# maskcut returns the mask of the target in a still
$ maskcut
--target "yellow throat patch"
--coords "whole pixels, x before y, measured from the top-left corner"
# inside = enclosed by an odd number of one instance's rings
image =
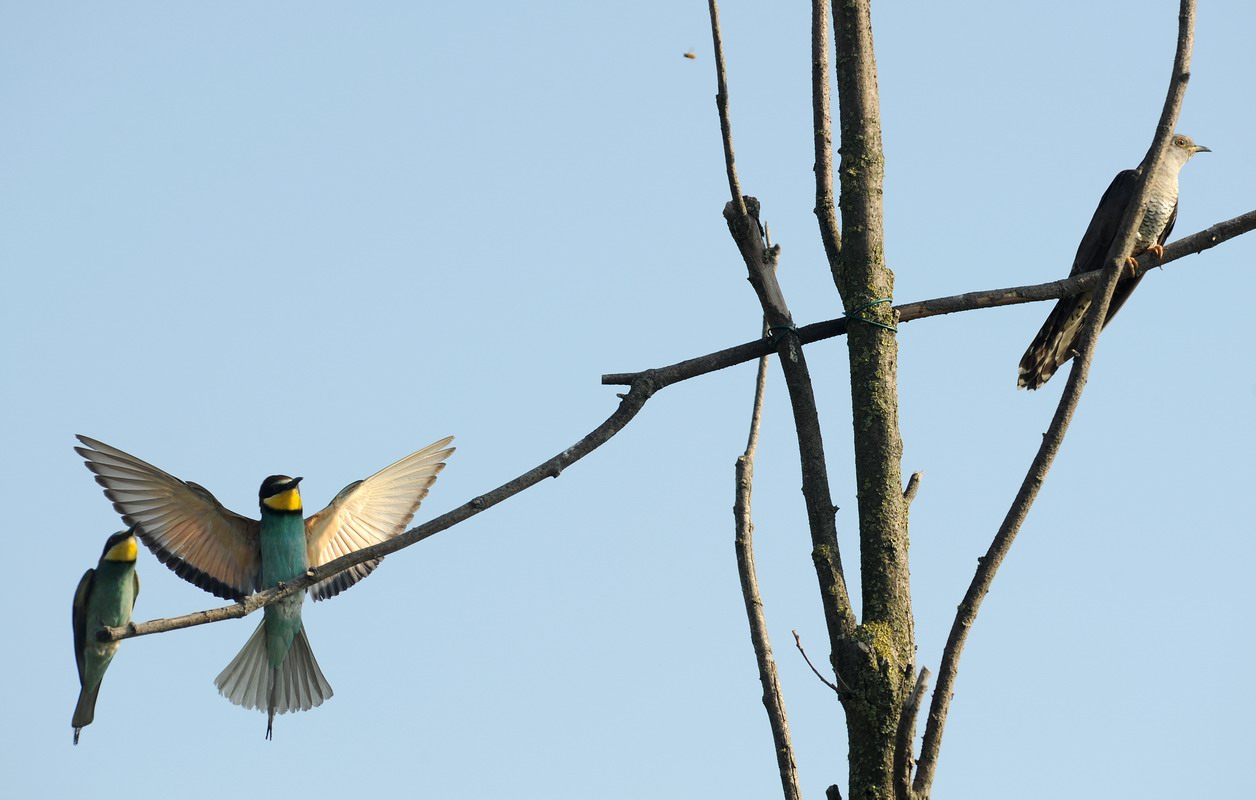
[[[302,510],[302,505],[298,488],[293,486],[293,488],[263,499],[262,502],[269,508],[280,511],[298,511]]]
[[[137,544],[135,536],[131,536],[110,548],[104,556],[105,560],[119,562],[135,562],[137,559]]]

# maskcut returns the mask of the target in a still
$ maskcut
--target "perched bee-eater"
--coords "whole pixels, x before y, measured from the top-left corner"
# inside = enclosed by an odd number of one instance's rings
[[[88,437],[77,437],[86,447],[75,448],[126,522],[139,525],[139,539],[180,577],[220,597],[240,601],[251,593],[292,580],[343,555],[392,538],[404,531],[453,451],[449,436],[340,491],[326,508],[304,520],[298,478],[277,474],[264,479],[259,492],[261,522],[229,511],[199,484],[183,481],[128,454]],[[266,738],[271,738],[274,715],[316,707],[333,694],[308,644],[301,617],[304,592],[265,606],[263,619],[244,647],[215,680],[220,693],[237,705],[265,710],[268,716]],[[364,578],[380,563],[377,558],[320,581],[310,588],[315,600],[330,598]]]
[[[139,592],[139,578],[135,568],[137,555],[136,530],[133,525],[130,530],[113,534],[108,539],[96,568],[87,570],[79,582],[74,596],[72,617],[75,653],[81,689],[72,719],[74,745],[78,743],[82,728],[92,723],[97,698],[103,677],[120,644],[116,641],[105,643],[97,641],[95,632],[104,626],[122,626],[130,622],[133,607]]]

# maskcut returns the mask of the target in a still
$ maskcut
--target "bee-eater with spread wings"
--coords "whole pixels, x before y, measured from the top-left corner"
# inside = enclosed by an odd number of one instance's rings
[[[179,479],[135,457],[96,440],[78,436],[84,447],[75,447],[127,524],[138,525],[138,538],[178,576],[222,598],[239,601],[254,592],[292,580],[343,555],[392,538],[404,531],[453,451],[449,436],[342,490],[325,509],[305,519],[297,478],[274,474],[264,480],[259,491],[260,521],[229,511],[200,485]],[[266,738],[271,738],[274,715],[316,707],[333,694],[313,655],[301,619],[303,592],[265,606],[262,622],[240,652],[215,680],[220,693],[235,704],[268,712]],[[331,598],[368,575],[380,563],[376,558],[314,584],[310,590],[316,600]]]

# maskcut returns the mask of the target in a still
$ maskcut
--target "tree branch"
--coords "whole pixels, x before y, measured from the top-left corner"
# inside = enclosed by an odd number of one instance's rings
[[[282,586],[258,592],[235,604],[167,619],[159,619],[117,627],[105,627],[97,630],[97,639],[105,642],[179,629],[227,619],[240,618],[280,599],[305,589],[317,582],[361,563],[385,556],[423,540],[502,502],[549,477],[557,478],[565,468],[586,456],[608,441],[631,421],[658,388],[647,371],[623,396],[618,407],[606,420],[572,446],[516,478],[485,494],[476,497],[459,507],[387,541],[356,551],[316,568],[312,568],[303,576]]]
[[[100,629],[97,639],[106,642],[242,617],[325,578],[377,556],[375,550],[389,544],[395,545],[388,553],[427,538],[539,482],[539,478],[515,489],[515,484],[542,470],[541,478],[552,476],[587,453],[559,462],[566,454],[574,452],[594,436],[604,433],[607,440],[625,426],[655,392],[674,384],[752,360],[774,351],[773,341],[763,338],[661,368],[629,373],[604,374],[602,384],[631,386],[618,410],[601,426],[570,449],[507,484],[386,543],[342,557],[317,569],[315,577],[291,582],[287,588],[264,590],[240,603],[166,619],[156,619],[123,627]],[[1101,273],[1097,271],[1058,281],[1019,287],[979,291],[916,302],[896,307],[900,323],[951,313],[1067,297],[1094,287]],[[1155,268],[1200,252],[1256,229],[1256,209],[1166,245],[1163,261],[1157,261],[1151,254],[1140,255],[1136,274],[1142,275]],[[797,330],[800,343],[808,344],[845,334],[845,318],[812,323]],[[455,519],[446,519],[454,514],[462,515]]]
[[[818,220],[822,242],[831,269],[837,264],[841,249],[841,239],[837,221],[834,194],[831,119],[831,97],[829,73],[829,16],[827,0],[812,0],[812,31],[811,46],[814,144],[815,154],[816,205],[814,211]]]
[[[1095,288],[1103,272],[1096,270],[1065,279],[1023,286],[983,290],[913,302],[894,307],[899,324],[947,314],[1069,297]],[[600,381],[605,385],[630,385],[641,376],[648,374],[657,382],[657,389],[750,361],[774,351],[775,345],[770,339],[763,338],[648,371],[604,374]],[[1214,225],[1166,245],[1163,259],[1158,260],[1150,253],[1140,254],[1134,274],[1144,275],[1154,269],[1204,251],[1238,236],[1256,229],[1256,209]],[[804,345],[844,335],[847,330],[847,319],[843,317],[809,324],[797,329],[798,339]]]
[[[912,759],[912,745],[915,734],[917,718],[922,698],[927,690],[931,675],[927,668],[921,668],[913,689],[904,704],[898,725],[895,747],[895,767],[896,795],[903,800],[911,800],[913,793],[911,785],[913,760]]]
[[[840,691],[837,685],[823,676],[810,660],[801,643],[800,637],[795,629],[792,633],[795,639],[796,647],[808,665],[819,680],[834,691],[840,695]],[[841,676],[838,676],[839,681]]]
[[[731,129],[727,113],[727,87],[722,69],[723,57],[716,0],[709,0],[720,91],[718,100],[728,176],[733,198],[724,208],[724,215],[732,237],[742,255],[750,281],[760,301],[764,319],[784,374],[798,439],[804,498],[813,547],[812,551],[830,643],[834,647],[854,631],[855,621],[842,568],[822,436],[811,379],[793,321],[777,280],[776,269],[781,247],[766,243],[759,215],[760,204],[755,198],[737,196],[739,190],[732,159]]]
[[[801,800],[802,796],[794,753],[791,742],[786,711],[763,611],[754,560],[751,503],[754,463],[760,427],[766,383],[768,356],[760,359],[756,380],[749,433],[746,448],[735,464],[735,548],[739,578],[763,692],[763,701],[770,723],[785,800]]]
[[[909,506],[914,500],[918,491],[923,474],[920,470],[912,473],[904,490],[903,495],[905,503]]]
[[[719,115],[727,178],[733,203],[738,212],[739,217],[746,217],[746,211],[736,171],[729,114],[727,82],[717,0],[709,0],[709,14],[711,22],[717,82],[717,91],[716,102]]]
[[[1133,247],[1136,231],[1149,195],[1148,177],[1156,172],[1172,135],[1189,76],[1189,63],[1193,44],[1194,0],[1181,0],[1177,48],[1169,88],[1151,150],[1153,156],[1139,177],[1134,197],[1111,247],[1079,340],[1078,351],[1056,413],[1013,503],[979,566],[958,610],[943,652],[938,683],[933,696],[913,789],[922,799],[929,796],[960,657],[969,631],[999,567],[1010,548],[1055,458],[1079,401],[1110,300],[1126,259]]]

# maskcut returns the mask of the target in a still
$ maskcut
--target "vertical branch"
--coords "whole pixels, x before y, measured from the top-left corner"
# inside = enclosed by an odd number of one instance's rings
[[[736,171],[731,132],[731,125],[729,117],[727,81],[717,0],[709,0],[709,12],[711,21],[717,82],[717,93],[716,100],[721,126],[721,135],[725,157],[727,177],[734,206],[742,217],[746,217],[746,210]]]
[[[912,784],[913,751],[912,747],[916,729],[916,722],[922,699],[927,689],[931,674],[927,668],[922,668],[918,674],[916,684],[904,703],[897,730],[894,756],[895,760],[895,797],[901,800],[914,800]]]
[[[724,60],[716,0],[710,0],[711,16],[720,94],[717,98],[732,200],[725,206],[724,215],[748,270],[748,278],[757,293],[785,378],[798,439],[804,498],[813,546],[812,555],[820,590],[822,605],[832,648],[853,633],[855,623],[841,562],[821,430],[811,379],[798,335],[776,277],[780,246],[766,243],[759,221],[759,202],[753,198],[740,196],[732,155],[731,129],[727,109],[727,88],[723,70]]]
[[[759,360],[749,433],[745,452],[737,459],[735,469],[735,546],[739,577],[763,692],[763,703],[769,718],[785,800],[801,800],[801,792],[783,697],[762,609],[762,601],[758,586],[753,553],[753,525],[751,513],[751,502],[754,462],[760,426],[766,380],[768,357],[763,355]]]
[[[818,221],[822,240],[830,269],[835,268],[841,249],[841,240],[836,215],[836,205],[834,197],[829,64],[829,18],[826,0],[812,0],[812,32],[811,45],[812,67],[813,120],[815,157],[816,203],[814,211]]]
[[[1177,48],[1169,88],[1145,170],[1140,173],[1134,197],[1123,219],[1118,234],[1107,255],[1107,263],[1084,321],[1077,353],[1057,410],[1015,499],[978,568],[959,607],[943,652],[937,686],[933,695],[913,788],[918,797],[928,798],[935,773],[942,737],[958,668],[958,662],[969,631],[999,567],[1012,544],[1056,456],[1080,399],[1116,283],[1134,244],[1135,235],[1150,192],[1148,177],[1157,172],[1174,129],[1189,77],[1189,64],[1193,46],[1194,0],[1181,0]]]

